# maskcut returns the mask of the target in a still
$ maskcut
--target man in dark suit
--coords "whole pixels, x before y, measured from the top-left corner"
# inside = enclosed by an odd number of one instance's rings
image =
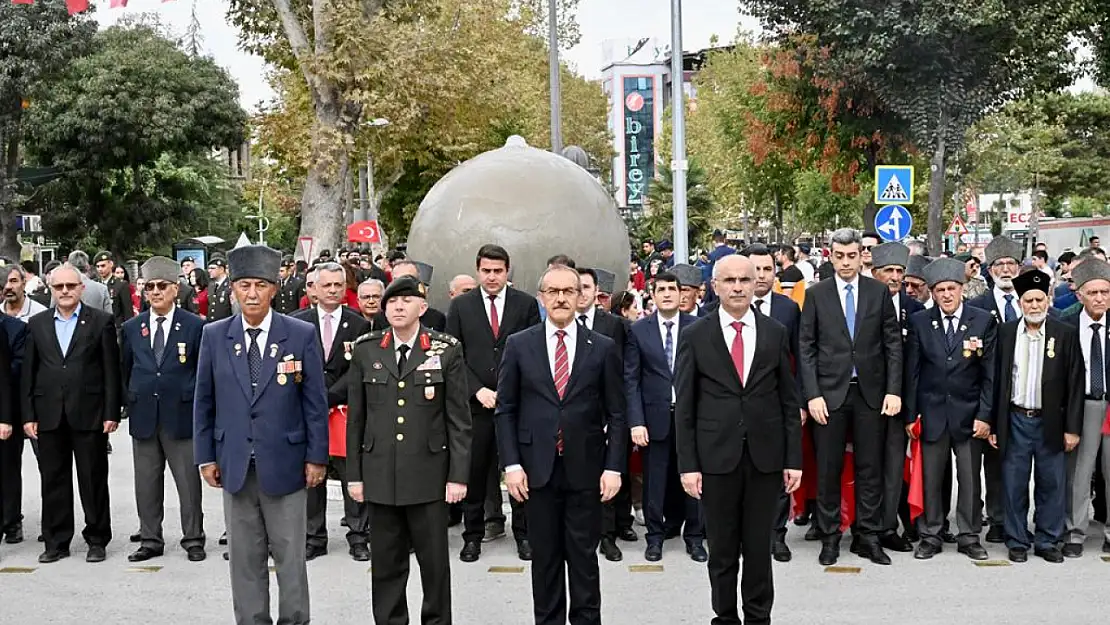
[[[911,552],[914,546],[909,540],[898,533],[899,516],[906,530],[912,529],[907,499],[909,490],[904,478],[905,473],[907,440],[902,413],[890,418],[885,425],[885,443],[883,453],[882,484],[883,488],[880,541],[883,548],[898,552]],[[905,274],[909,260],[909,248],[901,243],[887,242],[872,248],[872,277],[886,285],[890,296],[904,346],[908,334],[909,320],[912,315],[924,309],[923,305],[903,291]],[[854,553],[858,551],[859,534],[853,536]]]
[[[231,587],[236,624],[271,623],[267,557],[272,554],[279,586],[279,623],[310,623],[309,593],[305,554],[306,518],[306,490],[324,483],[328,458],[327,392],[318,338],[312,325],[271,311],[278,278],[280,253],[264,246],[251,245],[229,251],[231,278],[242,313],[206,326],[203,333],[194,404],[195,459],[207,484],[223,490],[223,503],[228,532]]]
[[[198,312],[197,303],[197,293],[190,281],[191,274],[195,266],[195,262],[192,257],[188,256],[181,260],[181,271],[178,280],[178,293],[176,302],[176,306],[179,308],[195,314]]]
[[[471,420],[467,379],[461,346],[456,338],[422,326],[419,320],[426,303],[419,281],[408,276],[393,280],[383,297],[392,329],[370,333],[355,343],[349,376],[350,417],[348,423],[346,477],[351,496],[371,509],[372,573],[371,587],[374,619],[378,623],[409,623],[406,595],[411,548],[417,555],[424,595],[421,623],[445,625],[451,622],[450,560],[447,529],[448,506],[464,499],[470,470]]]
[[[39,464],[42,483],[42,524],[45,546],[39,562],[50,563],[69,556],[74,529],[72,467],[76,461],[78,483],[86,521],[83,537],[89,546],[86,561],[99,562],[106,558],[105,547],[112,538],[110,519],[107,446],[108,434],[116,430],[120,417],[120,358],[114,319],[111,314],[80,303],[83,285],[80,273],[68,263],[51,273],[51,286],[57,305],[50,311],[32,317],[28,324],[21,384],[23,428],[28,437],[39,440]]]
[[[484,501],[490,463],[497,463],[498,446],[494,426],[494,410],[498,403],[498,372],[507,338],[513,334],[541,322],[536,299],[507,285],[510,263],[508,252],[498,245],[485,244],[478,251],[476,265],[480,288],[451,299],[446,332],[459,339],[463,346],[467,369],[473,419],[473,441],[471,453],[471,469],[464,509],[465,513],[464,545],[459,558],[465,562],[476,562],[480,556],[482,539],[485,533],[484,520]],[[512,523],[520,559],[531,560],[532,548],[528,540],[526,520],[523,505],[513,508]]]
[[[279,286],[274,305],[275,310],[283,314],[290,314],[298,310],[301,299],[305,294],[305,281],[295,273],[295,263],[292,256],[287,255],[283,257],[279,278]]]
[[[230,282],[227,275],[228,264],[226,259],[220,256],[215,256],[209,261],[207,270],[211,279],[208,288],[208,304],[206,320],[210,322],[217,321],[231,317],[233,313],[232,304],[232,291]]]
[[[771,549],[767,533],[773,522],[780,490],[792,492],[800,485],[802,461],[798,387],[791,366],[789,331],[784,326],[751,308],[755,270],[749,258],[733,255],[720,259],[713,268],[713,287],[720,299],[719,309],[687,330],[677,352],[675,418],[679,468],[686,493],[703,501],[710,551],[708,564],[715,624],[740,625],[736,596],[738,568],[743,554],[743,575],[740,583],[745,624],[769,624],[774,594]]]
[[[405,259],[394,264],[392,276],[395,281],[398,277],[409,276],[419,281],[426,293],[432,279],[433,267],[425,263]],[[445,315],[440,311],[429,306],[420,319],[421,325],[441,332],[445,330],[447,321]]]
[[[163,555],[165,546],[162,528],[164,516],[164,473],[168,463],[178,493],[183,536],[181,543],[190,561],[205,560],[201,484],[194,460],[192,434],[192,411],[198,359],[204,320],[176,307],[177,285],[177,264],[171,259],[155,255],[141,267],[147,281],[144,287],[151,308],[123,324],[121,329],[122,381],[127,397],[129,432],[132,436],[136,502],[140,525],[140,547],[127,558],[132,562],[140,562]]]
[[[1077,448],[1082,430],[1084,403],[1084,363],[1077,328],[1048,316],[1050,279],[1044,272],[1031,268],[1012,280],[1022,308],[1022,318],[1002,324],[998,334],[998,364],[991,441],[1001,452],[1005,511],[1005,528],[1009,559],[1014,562],[1025,562],[1030,544],[1037,556],[1055,564],[1064,561],[1058,544],[1065,538],[1067,505],[1065,453]],[[1028,530],[1030,464],[1034,465],[1035,535]]]
[[[797,382],[797,361],[800,319],[800,310],[797,304],[787,296],[774,292],[775,270],[774,258],[770,249],[761,244],[753,244],[740,253],[751,261],[755,274],[753,285],[752,307],[760,314],[768,316],[782,324],[787,330],[789,338],[789,351],[791,370],[795,377],[799,396],[801,396],[800,382]],[[787,527],[792,505],[791,494],[787,492],[784,484],[780,491],[772,532],[772,555],[777,562],[789,562],[792,558],[792,554],[785,541]],[[800,424],[805,425],[804,411],[799,409]],[[802,436],[808,435],[799,427]]]
[[[539,284],[548,320],[509,338],[499,372],[497,406],[497,438],[509,493],[519,501],[527,501],[530,536],[535,537],[532,582],[535,623],[539,625],[560,625],[569,621],[572,625],[599,625],[601,596],[597,555],[604,502],[611,500],[620,490],[627,436],[620,356],[612,339],[576,324],[575,310],[581,284],[576,270],[559,264],[546,270]],[[566,592],[569,577],[569,612]]]
[[[622,362],[622,371],[630,324],[626,319],[611,314],[597,307],[597,300],[599,275],[595,269],[579,267],[577,271],[581,286],[575,314],[577,323],[592,331],[606,336],[614,341]],[[618,538],[630,542],[636,541],[637,537],[632,527],[633,521],[627,465],[622,471],[622,488],[616,497],[603,506],[602,534],[599,549],[608,561],[620,561],[624,557],[616,542]]]
[[[7,424],[11,426],[10,436],[0,440],[0,533],[9,545],[23,542],[22,507],[22,460],[25,436],[22,429],[20,391],[20,379],[27,332],[26,322],[0,312],[0,329],[5,340],[9,363],[7,385],[9,411]],[[4,345],[0,345],[0,361],[4,358]],[[0,388],[0,393],[6,392]]]
[[[292,317],[313,325],[323,354],[325,383],[328,391],[330,439],[345,435],[346,425],[339,408],[348,404],[348,381],[346,377],[352,361],[352,348],[355,340],[370,331],[369,324],[355,311],[342,305],[346,294],[345,271],[339,263],[329,262],[317,266],[316,290],[318,297],[317,306],[296,312]],[[367,506],[351,498],[345,484],[347,478],[346,457],[336,453],[339,449],[331,449],[330,460],[332,468],[344,483],[344,515],[347,525],[347,538],[351,557],[357,561],[369,561],[368,539],[369,514]],[[327,553],[328,538],[327,519],[327,487],[326,483],[309,490],[307,497],[307,535],[306,560],[310,561]],[[343,454],[347,445],[335,445],[343,448]]]
[[[677,451],[674,434],[674,398],[673,377],[677,350],[687,331],[698,318],[679,311],[681,295],[679,279],[669,271],[656,274],[652,287],[652,298],[656,306],[656,312],[634,323],[630,329],[625,356],[625,386],[628,405],[627,416],[632,442],[641,449],[644,480],[643,487],[643,505],[646,528],[646,542],[645,559],[652,562],[661,560],[664,540],[673,531],[675,536],[682,531],[687,551],[695,561],[703,562],[709,559],[704,547],[704,522],[699,502],[682,489],[677,470]]]
[[[915,552],[915,559],[930,559],[942,551],[947,499],[944,478],[954,453],[956,458],[958,489],[957,509],[958,551],[975,560],[985,560],[989,556],[978,540],[982,526],[981,503],[981,470],[983,446],[990,433],[995,377],[996,324],[989,313],[964,304],[962,287],[966,280],[966,265],[954,259],[940,258],[929,264],[923,272],[935,306],[910,316],[906,347],[904,423],[906,434],[913,437],[914,424],[919,418],[924,478],[924,522],[920,524],[922,539]]]
[[[833,232],[831,261],[837,270],[833,280],[822,281],[807,291],[800,332],[799,370],[808,404],[808,414],[816,421],[815,438],[818,467],[817,525],[823,544],[818,560],[824,567],[835,563],[839,557],[841,493],[841,475],[848,431],[852,430],[856,489],[856,525],[861,536],[860,554],[878,564],[891,564],[878,539],[882,526],[882,468],[887,419],[881,418],[901,413],[902,337],[889,292],[883,283],[860,275],[861,245],[859,232],[846,228]]]
[[[93,259],[97,274],[101,282],[107,287],[111,297],[113,314],[118,329],[123,323],[134,316],[129,286],[126,281],[118,278],[114,275],[115,264],[113,254],[108,251],[101,251]]]

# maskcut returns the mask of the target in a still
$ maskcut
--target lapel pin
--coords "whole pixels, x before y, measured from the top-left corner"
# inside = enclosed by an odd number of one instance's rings
[[[237,343],[234,346],[235,353],[236,357],[241,355],[241,351],[242,349],[241,344]]]
[[[277,354],[278,348],[277,344],[273,344],[269,347],[271,347],[270,354],[270,358],[275,358]]]
[[[180,323],[175,323],[174,329],[175,331],[179,331],[181,328]]]
[[[344,321],[342,324],[341,328],[347,328],[348,326],[348,322]]]
[[[373,369],[378,370],[382,369],[383,365],[380,361],[375,361],[372,366]]]

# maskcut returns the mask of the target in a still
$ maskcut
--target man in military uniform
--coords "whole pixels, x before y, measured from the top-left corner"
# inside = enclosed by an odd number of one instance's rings
[[[180,261],[181,269],[181,274],[178,279],[178,292],[176,302],[176,306],[182,309],[195,314],[198,312],[196,299],[197,295],[196,291],[190,281],[190,276],[195,266],[195,262],[192,256],[186,256]]]
[[[383,295],[383,304],[392,327],[388,330],[372,332],[355,342],[349,375],[347,448],[349,493],[357,501],[367,501],[370,507],[371,583],[373,614],[376,623],[408,623],[406,591],[411,549],[415,549],[424,593],[421,623],[443,625],[451,623],[451,609],[447,505],[461,501],[466,496],[472,432],[467,373],[459,340],[424,326],[418,321],[427,308],[424,292],[414,277],[396,278]]]
[[[287,255],[283,258],[279,276],[279,289],[274,305],[274,309],[283,314],[290,314],[299,309],[301,299],[305,294],[305,281],[295,274],[295,263],[292,256]]]
[[[111,251],[102,251],[94,257],[94,263],[99,279],[108,289],[112,302],[112,309],[117,329],[121,327],[124,322],[134,316],[129,287],[127,282],[114,276],[115,263]]]
[[[208,264],[208,270],[211,281],[208,287],[208,305],[206,321],[211,322],[221,320],[232,316],[233,312],[232,308],[230,284],[227,279],[227,261],[222,257],[215,255]]]

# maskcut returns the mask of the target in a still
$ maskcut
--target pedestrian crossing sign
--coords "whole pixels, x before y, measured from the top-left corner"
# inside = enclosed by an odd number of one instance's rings
[[[914,167],[909,166],[878,165],[875,172],[875,203],[880,205],[887,204],[895,204],[908,205],[913,203],[914,191]]]

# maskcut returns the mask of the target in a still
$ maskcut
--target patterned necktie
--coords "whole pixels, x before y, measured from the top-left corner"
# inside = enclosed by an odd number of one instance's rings
[[[164,357],[165,345],[165,333],[163,324],[166,320],[165,316],[160,316],[155,319],[157,325],[154,337],[153,346],[153,351],[156,358],[157,365],[161,366]]]
[[[946,341],[947,346],[950,350],[953,345],[953,342],[955,338],[955,334],[954,315],[947,315],[946,318],[947,322]]]
[[[332,350],[332,345],[334,341],[334,328],[331,314],[326,314],[324,317],[323,340],[324,356],[324,361],[326,362],[330,359],[330,355]]]
[[[560,400],[564,398],[570,375],[569,366],[569,356],[564,339],[567,333],[562,330],[556,330],[557,344],[555,354],[555,368],[554,381],[556,390]],[[562,457],[564,449],[564,441],[562,428],[560,423],[557,433],[556,444],[556,452]]]
[[[735,321],[730,324],[735,329],[735,335],[732,342],[731,351],[731,355],[733,363],[742,387],[744,384],[744,343],[742,335],[743,322]]]
[[[260,328],[251,328],[246,330],[252,341],[248,350],[248,361],[250,376],[252,387],[256,388],[260,378],[262,358],[260,349],[258,343],[258,338],[262,331]]]
[[[488,297],[490,301],[490,323],[493,336],[495,340],[499,337],[500,328],[499,325],[499,320],[496,305],[496,295],[489,295]]]
[[[854,337],[856,321],[856,304],[853,292],[853,285],[849,284],[845,286],[845,317],[850,337],[854,342]]]
[[[674,325],[674,321],[665,321],[664,325],[666,329],[666,335],[664,348],[669,367],[673,374],[674,366],[674,339],[672,329]]]
[[[1011,294],[1005,294],[1004,298],[1006,302],[1004,312],[1004,321],[1009,322],[1015,320],[1017,317],[1016,310],[1013,305],[1014,296]]]
[[[407,357],[410,347],[406,344],[400,344],[397,349],[399,354],[398,363],[398,369],[399,373],[403,372],[405,367],[407,363]]]
[[[1092,332],[1090,347],[1090,394],[1101,398],[1106,392],[1105,383],[1104,360],[1102,345],[1099,333],[1102,326],[1100,323],[1094,323],[1090,325]]]

